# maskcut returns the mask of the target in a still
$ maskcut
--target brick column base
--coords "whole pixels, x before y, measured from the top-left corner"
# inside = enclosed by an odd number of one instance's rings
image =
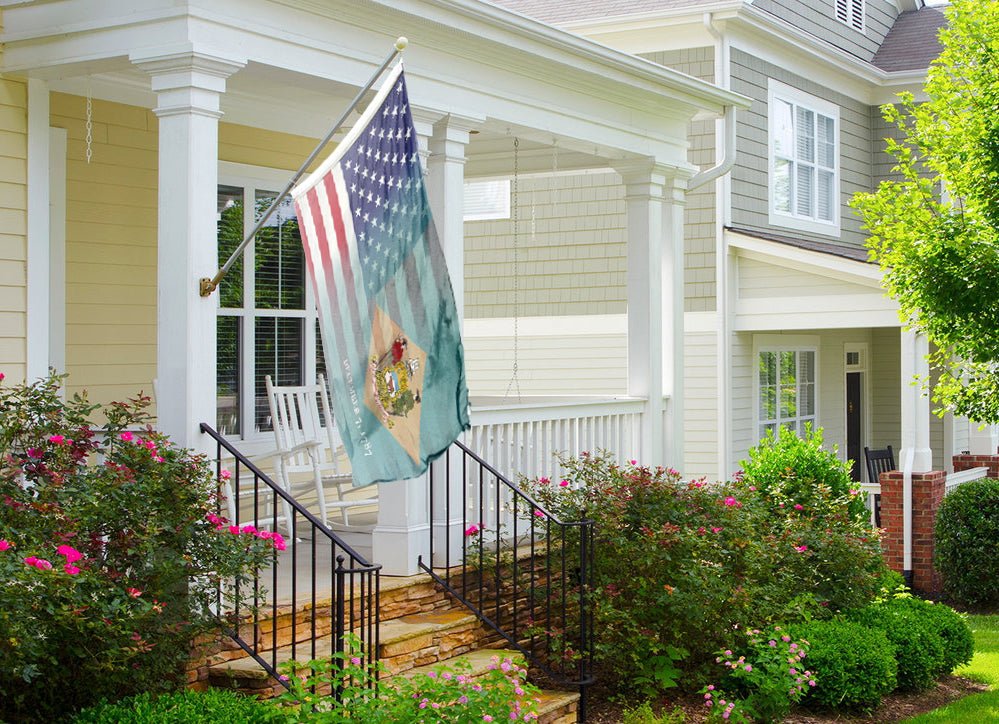
[[[985,455],[959,454],[953,456],[953,464],[955,473],[974,468],[983,467],[988,467],[988,477],[993,478],[999,478],[999,455]]]
[[[923,593],[940,593],[940,579],[933,566],[935,518],[946,491],[946,473],[942,471],[912,473],[912,588]],[[881,496],[881,523],[883,528],[882,545],[885,561],[891,569],[904,574],[903,472],[899,471],[891,471],[880,474]]]

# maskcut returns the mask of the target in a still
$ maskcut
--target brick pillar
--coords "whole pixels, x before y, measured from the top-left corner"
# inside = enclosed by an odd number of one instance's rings
[[[939,577],[933,567],[935,517],[946,492],[946,473],[942,471],[912,473],[912,555],[913,589],[926,593],[937,593],[940,589]],[[903,492],[903,472],[891,471],[880,474],[881,496],[881,521],[883,529],[882,544],[885,561],[892,570],[902,573],[904,548]]]
[[[999,455],[969,454],[959,454],[953,456],[953,465],[955,473],[970,469],[980,467],[988,467],[988,477],[993,478],[999,478]]]

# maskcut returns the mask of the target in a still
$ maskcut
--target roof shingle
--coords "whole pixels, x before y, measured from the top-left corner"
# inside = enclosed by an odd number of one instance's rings
[[[905,12],[899,15],[872,61],[873,65],[887,72],[899,71],[920,70],[928,68],[930,64],[940,53],[942,48],[938,38],[939,30],[946,25],[946,15],[935,7],[924,7],[918,10]]]

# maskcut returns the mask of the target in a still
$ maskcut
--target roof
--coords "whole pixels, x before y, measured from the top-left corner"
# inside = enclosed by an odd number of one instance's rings
[[[705,0],[577,0],[570,2],[563,0],[490,0],[495,4],[516,12],[550,24],[560,24],[574,21],[616,17],[670,10],[701,7],[706,4]]]
[[[868,251],[865,247],[860,247],[839,243],[816,241],[797,238],[735,227],[726,227],[726,230],[746,236],[759,239],[780,243],[799,248],[832,255],[861,262],[872,263],[869,258]]]
[[[918,10],[905,12],[899,15],[873,59],[872,64],[886,72],[917,70],[926,69],[942,50],[938,37],[939,30],[947,24],[946,15],[937,7],[924,7]]]

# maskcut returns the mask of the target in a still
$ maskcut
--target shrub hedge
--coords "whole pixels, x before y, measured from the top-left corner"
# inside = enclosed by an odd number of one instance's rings
[[[999,479],[982,479],[963,484],[945,497],[938,512],[935,529],[935,565],[942,576],[944,592],[954,600],[967,605],[999,604],[999,488]]]
[[[105,702],[82,711],[73,719],[74,724],[229,724],[236,722],[251,724],[261,724],[286,720],[287,716],[272,704],[224,690],[213,689],[204,692],[184,691],[157,696],[145,693],[112,703]]]

